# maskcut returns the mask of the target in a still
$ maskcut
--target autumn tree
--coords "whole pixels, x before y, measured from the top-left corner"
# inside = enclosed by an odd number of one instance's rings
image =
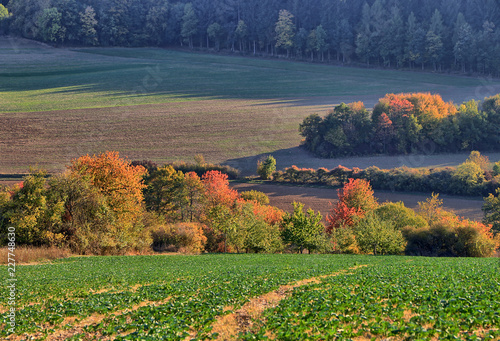
[[[120,158],[119,152],[108,152],[91,156],[89,155],[83,156],[73,161],[69,169],[72,173],[88,178],[95,187],[108,198],[109,204],[113,211],[122,219],[132,221],[138,218],[142,212],[143,194],[142,190],[146,187],[143,182],[143,177],[147,171],[141,166],[135,167],[131,165],[130,161]]]
[[[143,180],[146,170],[141,166],[132,166],[128,160],[120,158],[118,152],[107,152],[94,156],[87,155],[73,160],[69,170],[72,177],[86,179],[97,191],[97,195],[91,192],[84,192],[84,196],[92,196],[94,201],[101,212],[107,212],[105,218],[102,223],[80,226],[84,234],[88,236],[100,236],[97,240],[93,238],[94,247],[92,252],[104,254],[109,253],[121,253],[136,249],[142,249],[149,246],[150,238],[145,232],[142,218],[144,213],[143,204],[143,190],[145,186]],[[89,210],[96,206],[90,205]],[[82,248],[87,248],[83,244]]]
[[[204,188],[206,201],[208,211],[212,208],[220,205],[225,206],[230,208],[233,207],[236,201],[239,197],[239,195],[237,191],[229,187],[228,175],[224,174],[219,171],[207,171],[202,177],[202,181]]]
[[[367,212],[373,211],[378,205],[376,198],[373,195],[373,191],[369,182],[362,179],[356,179],[350,178],[348,183],[344,184],[343,188],[337,191],[338,197],[338,202],[333,208],[331,214],[327,216],[327,221],[329,224],[326,229],[330,232],[336,228],[351,226],[355,223],[357,219],[363,218]]]
[[[236,232],[236,218],[234,211],[239,196],[238,192],[229,187],[228,176],[218,171],[207,171],[202,177],[202,181],[204,189],[204,196],[205,200],[204,209],[204,219],[207,224],[219,234],[223,236],[223,252],[227,251],[228,242]]]

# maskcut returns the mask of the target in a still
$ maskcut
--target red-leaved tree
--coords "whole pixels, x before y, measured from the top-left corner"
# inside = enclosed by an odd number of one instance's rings
[[[363,218],[366,213],[375,209],[378,204],[375,197],[373,195],[374,193],[370,184],[368,181],[361,179],[354,179],[350,178],[348,183],[344,184],[343,188],[337,191],[339,200],[327,217],[328,226],[327,227],[327,232],[331,232],[335,228],[352,226],[357,219]]]

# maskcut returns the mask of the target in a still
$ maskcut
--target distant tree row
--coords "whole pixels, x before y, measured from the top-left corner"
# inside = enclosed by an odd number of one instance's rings
[[[381,66],[476,72],[498,75],[500,71],[500,6],[496,0],[423,0],[352,0],[348,1],[334,0],[213,0],[172,1],[164,0],[10,0],[6,8],[0,8],[0,21],[5,29],[25,37],[58,44],[113,46],[160,46],[175,45],[204,48],[225,49],[256,54],[281,55],[298,59],[363,63]]]
[[[321,157],[332,157],[350,155],[375,154],[391,154],[449,152],[477,150],[500,150],[500,94],[487,98],[481,102],[472,100],[456,106],[451,103],[445,103],[440,96],[427,93],[414,93],[410,94],[389,94],[379,100],[371,113],[360,102],[339,105],[325,117],[313,114],[304,119],[299,128],[301,135],[305,138],[304,145],[308,150]]]

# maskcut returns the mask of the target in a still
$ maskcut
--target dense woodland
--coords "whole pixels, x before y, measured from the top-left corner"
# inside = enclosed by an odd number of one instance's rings
[[[0,9],[0,21],[4,32],[63,46],[73,45],[96,46],[180,46],[201,49],[222,49],[254,55],[280,56],[302,60],[327,61],[381,66],[386,67],[481,73],[498,76],[500,72],[500,6],[497,0],[374,0],[303,0],[194,0],[190,1],[146,0],[3,0]]]

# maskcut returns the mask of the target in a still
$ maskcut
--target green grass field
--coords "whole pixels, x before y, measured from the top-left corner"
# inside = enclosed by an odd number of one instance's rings
[[[24,49],[14,50],[0,49],[3,65],[0,69],[0,93],[2,97],[1,112],[15,112],[91,108],[185,101],[200,99],[257,99],[321,97],[330,96],[351,98],[380,97],[389,92],[427,91],[448,93],[452,88],[457,101],[476,95],[474,89],[485,85],[485,81],[481,79],[433,74],[338,67],[305,63],[189,53],[157,49],[127,49],[123,48],[103,49]]]
[[[480,259],[352,256],[344,255],[241,255],[83,257],[55,261],[51,264],[16,267],[16,327],[11,339],[107,340],[186,340],[225,339],[260,340],[266,337],[282,340],[354,339],[359,340],[406,339],[417,340],[450,339],[473,340],[496,339],[500,338],[500,287],[498,258]],[[2,286],[0,311],[7,312],[7,287]],[[7,317],[4,313],[0,334],[4,338],[11,334],[6,327]],[[0,279],[5,283],[8,275],[7,266],[0,266]]]
[[[500,82],[478,78],[411,72],[364,69],[285,61],[277,59],[261,59],[142,48],[134,49],[118,48],[59,49],[0,43],[0,120],[0,173],[25,173],[31,165],[60,172],[72,159],[84,154],[115,150],[132,159],[149,159],[160,163],[177,160],[188,160],[201,152],[209,162],[224,162],[235,159],[235,165],[254,172],[255,160],[246,158],[270,152],[284,151],[283,165],[309,163],[319,160],[305,160],[292,150],[301,143],[297,125],[310,113],[326,114],[336,103],[362,100],[370,107],[387,92],[428,91],[442,93],[445,99],[460,102],[465,99],[480,98],[500,92]]]

